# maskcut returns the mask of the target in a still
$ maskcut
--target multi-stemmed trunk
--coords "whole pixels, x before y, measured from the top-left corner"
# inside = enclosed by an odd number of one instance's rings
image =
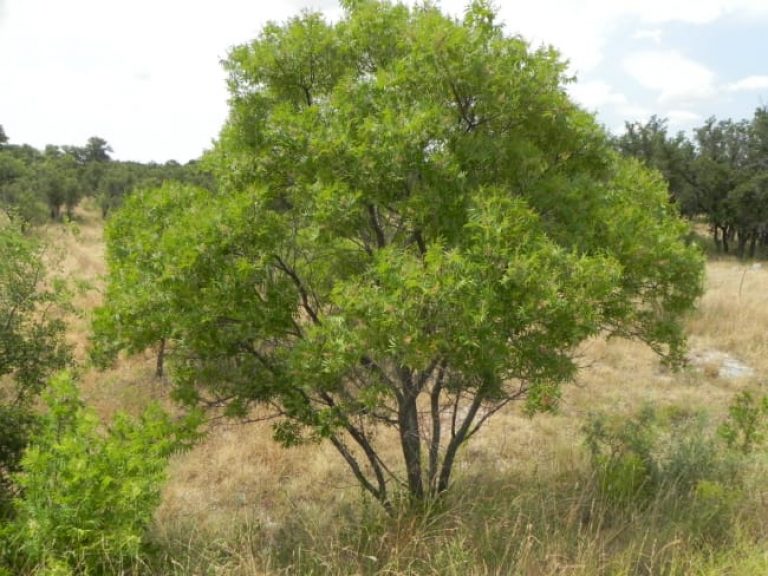
[[[397,431],[402,460],[402,474],[388,467],[380,456],[379,447],[375,444],[376,425],[369,429],[358,421],[346,420],[342,431],[331,437],[331,442],[340,453],[364,489],[376,498],[388,512],[392,513],[396,510],[392,497],[399,492],[412,506],[440,497],[449,487],[460,447],[479,430],[487,418],[509,402],[524,395],[527,386],[522,385],[511,393],[491,400],[484,394],[482,386],[460,392],[450,386],[451,373],[447,362],[437,360],[422,371],[401,367],[389,375],[389,383],[396,386],[392,409],[397,416],[386,423]],[[331,395],[324,395],[323,403],[329,406],[337,405]],[[349,439],[362,453],[351,450],[345,439]],[[372,363],[369,359],[364,365],[371,367]],[[398,489],[391,490],[393,483]]]

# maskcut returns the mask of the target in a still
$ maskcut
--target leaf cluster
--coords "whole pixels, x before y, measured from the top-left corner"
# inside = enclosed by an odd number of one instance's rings
[[[141,556],[145,542],[144,535],[159,499],[168,459],[172,454],[190,445],[197,437],[198,419],[194,416],[176,423],[157,406],[151,406],[136,421],[119,413],[105,431],[94,413],[82,404],[77,388],[70,376],[65,373],[55,377],[44,395],[47,410],[22,459],[22,473],[17,477],[24,494],[15,501],[16,517],[5,530],[9,564],[19,570],[60,568],[66,573],[89,574],[121,573],[135,567]]]

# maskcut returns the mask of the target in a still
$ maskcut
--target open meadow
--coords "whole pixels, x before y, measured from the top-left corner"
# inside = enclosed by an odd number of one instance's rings
[[[768,358],[765,328],[768,324],[768,265],[722,258],[707,263],[706,292],[688,321],[689,347],[687,367],[677,373],[665,368],[646,346],[621,340],[590,339],[578,352],[581,369],[577,381],[565,387],[558,411],[529,418],[514,404],[496,416],[461,453],[450,497],[431,509],[388,517],[363,494],[331,445],[315,444],[285,450],[272,440],[270,424],[215,420],[201,444],[172,460],[168,482],[152,528],[155,561],[146,571],[159,574],[580,574],[756,574],[768,572],[768,505],[764,455],[759,449],[740,459],[736,472],[718,447],[717,427],[727,416],[729,403],[744,389],[762,397]],[[74,227],[51,226],[46,234],[61,256],[58,271],[90,286],[74,303],[85,313],[72,321],[70,336],[85,367],[89,312],[99,301],[105,265],[101,218],[89,203],[80,208]],[[169,381],[154,377],[154,355],[123,358],[109,371],[81,368],[83,397],[106,419],[119,410],[137,412],[152,398],[171,405]],[[653,427],[653,454],[657,485],[650,487],[648,477],[635,478],[632,465],[606,474],[606,453],[600,466],[587,449],[584,429],[601,412],[610,435],[599,437],[617,453],[631,453],[634,445],[625,424],[637,422],[640,437]],[[640,413],[652,405],[654,416],[644,424]]]

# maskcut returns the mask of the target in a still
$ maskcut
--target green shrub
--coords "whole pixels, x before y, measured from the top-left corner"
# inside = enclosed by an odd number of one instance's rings
[[[24,496],[16,500],[16,518],[7,531],[8,549],[15,551],[8,560],[18,571],[33,569],[44,573],[115,574],[129,570],[139,564],[144,543],[144,533],[159,499],[168,459],[172,453],[188,445],[196,436],[197,419],[191,417],[177,425],[156,406],[151,406],[136,421],[119,414],[105,431],[95,414],[82,405],[76,385],[68,374],[55,377],[44,397],[49,408],[22,459],[22,472],[17,479]]]
[[[764,443],[768,426],[768,397],[765,396],[758,402],[749,391],[743,391],[734,398],[729,408],[729,417],[718,429],[719,434],[727,444],[729,448],[735,448],[746,454],[750,453],[755,448]]]
[[[0,521],[7,520],[12,512],[11,502],[18,489],[11,478],[19,471],[21,455],[36,424],[34,405],[51,375],[71,364],[71,348],[64,337],[66,327],[62,318],[64,313],[70,310],[67,286],[60,281],[46,282],[43,246],[33,238],[26,236],[16,224],[0,214],[0,377],[2,381],[0,388]]]
[[[658,477],[658,464],[652,452],[657,442],[658,432],[656,411],[647,406],[633,418],[627,419],[601,414],[592,415],[583,429],[600,493],[611,502],[625,504],[638,501],[645,501],[653,494]]]
[[[702,481],[720,482],[731,481],[736,473],[737,462],[734,453],[722,445],[704,413],[694,412],[672,407],[661,410],[647,405],[633,416],[594,414],[583,429],[600,492],[614,503],[644,504],[659,496],[661,492],[678,496],[692,496]]]
[[[647,406],[634,415],[593,415],[583,429],[590,453],[597,494],[611,512],[640,513],[664,518],[659,524],[676,527],[669,537],[676,538],[676,530],[697,545],[721,545],[735,537],[750,512],[744,505],[749,497],[749,483],[754,477],[756,460],[751,454],[765,439],[768,400],[757,401],[746,391],[735,397],[729,409],[729,417],[719,426],[714,425],[705,413],[672,407],[661,409]]]

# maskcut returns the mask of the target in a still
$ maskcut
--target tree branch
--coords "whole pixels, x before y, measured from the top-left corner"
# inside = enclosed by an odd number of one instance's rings
[[[392,505],[386,498],[386,494],[382,494],[371,482],[365,475],[356,459],[349,450],[337,436],[331,434],[330,440],[333,445],[345,460],[360,484],[380,502],[388,512],[392,512]]]
[[[429,448],[428,481],[430,494],[433,495],[437,487],[437,477],[439,456],[439,452],[441,437],[441,423],[440,398],[445,371],[445,367],[443,363],[440,367],[432,389],[430,395],[430,405],[431,411],[432,431]]]
[[[277,255],[274,255],[277,267],[290,277],[299,292],[303,307],[312,320],[315,325],[323,325],[314,309],[311,306],[309,302],[309,295],[305,286],[295,271],[283,261],[281,257]]]
[[[444,492],[448,487],[453,465],[458,449],[467,439],[467,434],[484,398],[482,393],[478,391],[473,399],[466,416],[463,420],[458,430],[454,432],[452,437],[447,447],[441,468],[437,491],[439,493]],[[453,419],[455,425],[456,412],[454,410]],[[457,402],[454,409],[459,407]]]
[[[379,221],[378,212],[375,206],[370,203],[366,203],[366,207],[369,215],[370,222],[375,234],[378,248],[384,248],[387,244],[384,232]]]

